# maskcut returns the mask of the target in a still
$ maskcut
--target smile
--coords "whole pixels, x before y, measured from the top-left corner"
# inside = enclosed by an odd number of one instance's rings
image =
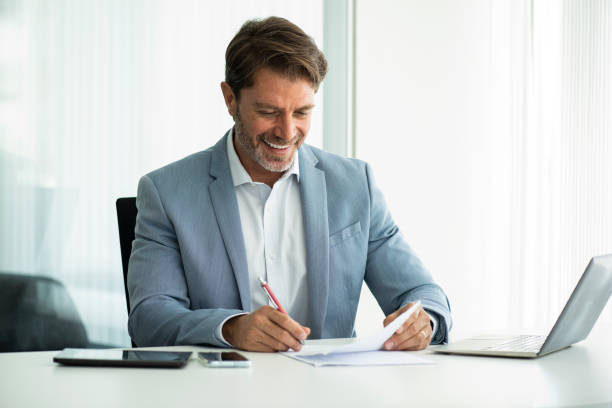
[[[266,145],[268,145],[268,146],[278,150],[285,150],[291,147],[291,144],[287,145],[277,145],[272,143],[265,140],[263,140]]]

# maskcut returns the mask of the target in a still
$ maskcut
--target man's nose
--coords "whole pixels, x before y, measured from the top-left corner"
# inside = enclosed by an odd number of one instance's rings
[[[275,129],[275,136],[287,140],[291,140],[295,135],[296,131],[296,127],[293,118],[289,115],[284,115],[279,118],[279,122]]]

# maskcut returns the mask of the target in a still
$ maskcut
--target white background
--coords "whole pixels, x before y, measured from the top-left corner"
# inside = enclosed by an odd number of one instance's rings
[[[481,0],[355,1],[355,156],[369,162],[402,233],[449,296],[455,321],[454,336],[488,330],[514,329],[543,330],[550,327],[591,255],[612,252],[612,149],[610,127],[612,8],[608,0]],[[126,314],[114,202],[117,197],[134,195],[140,175],[215,143],[231,125],[219,89],[226,45],[245,19],[275,14],[290,18],[323,45],[323,1],[170,1],[18,0],[2,2],[0,18],[0,270],[53,276],[67,284],[93,341],[128,345]],[[359,335],[379,329],[383,314],[365,290],[357,320]],[[333,118],[334,106],[322,106],[325,84],[319,94],[309,143],[319,146],[327,139],[345,135],[322,135],[323,109]],[[612,322],[609,305],[601,320]]]

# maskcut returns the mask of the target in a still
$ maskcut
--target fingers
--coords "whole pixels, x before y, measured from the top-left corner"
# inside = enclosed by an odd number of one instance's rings
[[[431,326],[428,321],[425,325],[418,328],[416,324],[408,328],[402,334],[395,334],[391,340],[394,343],[392,350],[408,350],[412,351],[425,349],[430,344],[432,332]]]
[[[283,330],[291,334],[293,338],[298,340],[298,342],[301,340],[305,340],[310,333],[310,329],[302,326],[287,315],[283,314],[272,308],[268,307],[269,315],[270,320],[277,325]]]
[[[431,340],[432,330],[428,315],[420,306],[385,343],[384,348],[387,350],[420,350],[426,348],[429,344]],[[396,317],[412,305],[410,304],[389,315],[385,320],[385,326],[393,321],[392,314]]]
[[[270,345],[276,350],[285,351],[290,348],[297,351],[301,349],[301,341],[306,339],[307,335],[300,324],[296,322],[288,316],[273,309],[264,317],[260,317],[258,328],[266,335],[263,340]]]
[[[288,316],[283,314],[275,309],[268,306],[265,306],[252,313],[239,316],[226,322],[223,331],[224,336],[233,346],[244,350],[269,352],[278,351],[286,351],[290,348],[297,351],[301,349],[300,340],[305,340],[310,333],[310,329],[302,326]]]
[[[414,305],[414,302],[409,302],[409,303],[405,305],[399,309],[394,312],[390,314],[385,318],[383,322],[383,326],[385,327],[398,317],[400,315]],[[414,319],[414,315],[417,313],[413,313],[413,315],[408,319]]]
[[[388,325],[393,321],[400,315],[414,305],[414,302],[411,302],[394,312],[390,314],[384,319],[383,324],[384,328]],[[398,330],[398,332],[402,332],[402,327],[406,327],[416,321],[417,317],[421,311],[423,311],[422,307],[419,307],[403,324]]]
[[[397,318],[403,309],[405,309],[407,305],[403,307],[385,317],[385,318],[383,321],[383,327],[385,327],[391,323],[391,322]]]

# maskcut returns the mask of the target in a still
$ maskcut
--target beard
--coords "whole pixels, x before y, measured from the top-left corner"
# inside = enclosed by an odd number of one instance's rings
[[[254,137],[247,132],[242,121],[239,108],[233,118],[235,122],[234,131],[236,135],[236,139],[252,160],[256,162],[267,171],[279,173],[283,173],[291,167],[295,158],[295,151],[289,160],[284,158],[268,154],[262,144],[272,144],[276,146],[294,146],[304,138],[303,134],[299,133],[289,142],[285,140],[266,133],[262,133]]]

